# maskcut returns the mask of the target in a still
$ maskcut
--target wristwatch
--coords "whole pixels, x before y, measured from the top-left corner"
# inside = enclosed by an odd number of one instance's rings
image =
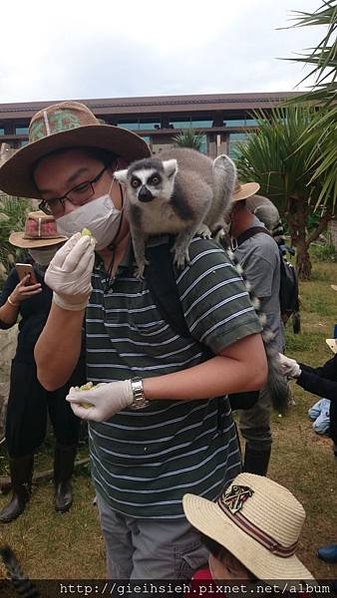
[[[139,377],[135,377],[131,379],[131,386],[133,394],[133,401],[130,407],[135,410],[142,409],[149,405],[150,401],[145,398],[143,383],[143,380]]]

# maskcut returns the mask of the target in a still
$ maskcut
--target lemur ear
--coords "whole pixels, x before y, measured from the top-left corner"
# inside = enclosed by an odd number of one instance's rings
[[[119,170],[114,172],[113,175],[116,180],[121,183],[126,183],[127,179],[127,169],[123,169],[125,170]]]
[[[176,159],[169,159],[171,160],[166,160],[162,162],[164,171],[167,177],[170,178],[173,176],[175,176],[178,171],[178,164]]]

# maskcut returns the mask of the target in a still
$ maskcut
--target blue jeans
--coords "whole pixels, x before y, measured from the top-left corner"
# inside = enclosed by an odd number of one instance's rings
[[[308,414],[309,418],[313,421],[313,428],[317,434],[325,434],[329,431],[330,425],[330,400],[323,398],[316,403],[308,410]]]

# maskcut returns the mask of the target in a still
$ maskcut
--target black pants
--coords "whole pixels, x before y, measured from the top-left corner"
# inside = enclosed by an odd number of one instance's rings
[[[69,404],[64,400],[70,386],[79,385],[85,383],[85,367],[84,360],[79,362],[72,376],[66,385],[61,388],[51,392],[44,389],[38,381],[35,364],[28,364],[17,362],[14,358],[11,369],[10,392],[7,409],[6,430],[6,440],[9,456],[13,458],[21,457],[32,453],[41,445],[45,437],[47,425],[47,417],[48,411],[56,439],[62,445],[73,445],[78,442],[80,425],[80,419],[74,415]]]
[[[335,400],[331,400],[330,407],[330,435],[335,445],[337,445],[337,398],[336,396]]]

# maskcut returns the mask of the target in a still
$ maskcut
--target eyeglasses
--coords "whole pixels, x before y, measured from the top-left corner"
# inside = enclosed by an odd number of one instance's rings
[[[95,193],[94,185],[98,182],[109,166],[105,166],[92,180],[84,182],[74,187],[63,196],[62,197],[46,200],[42,200],[39,205],[39,209],[48,215],[60,216],[64,214],[65,208],[65,201],[66,199],[72,203],[72,204],[80,206],[85,204]]]

